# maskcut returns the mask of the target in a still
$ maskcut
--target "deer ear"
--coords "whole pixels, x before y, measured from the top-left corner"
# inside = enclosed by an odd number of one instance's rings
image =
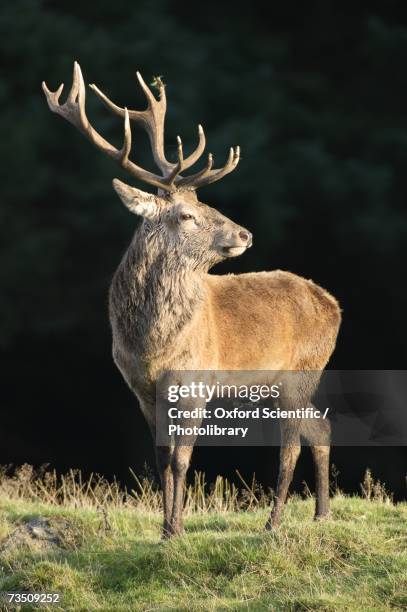
[[[130,186],[117,179],[113,179],[113,187],[120,198],[125,205],[130,211],[147,219],[152,220],[156,219],[159,211],[158,202],[158,197],[154,195]]]

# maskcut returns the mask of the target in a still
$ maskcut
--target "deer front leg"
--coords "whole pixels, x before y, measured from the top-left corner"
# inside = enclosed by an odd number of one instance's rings
[[[288,420],[281,423],[281,443],[279,473],[276,494],[273,509],[265,526],[265,530],[271,530],[279,525],[281,517],[281,513],[286,500],[290,483],[291,483],[295,467],[301,450],[299,434],[299,430],[300,422],[295,420]]]
[[[173,503],[170,530],[170,535],[180,535],[183,531],[183,522],[182,518],[184,498],[184,489],[187,471],[189,467],[190,462],[193,449],[192,445],[188,446],[175,446],[172,458],[172,468],[174,480],[174,484]]]
[[[169,537],[171,529],[170,527],[172,514],[174,490],[173,483],[173,474],[171,465],[171,461],[173,449],[169,446],[161,447],[156,447],[156,457],[157,469],[159,473],[162,488],[163,510],[164,516],[162,532],[162,538],[165,539]]]
[[[162,538],[168,538],[170,531],[170,525],[172,513],[173,501],[173,477],[171,465],[171,461],[173,449],[170,445],[156,445],[157,435],[157,416],[155,402],[151,397],[147,399],[140,399],[140,407],[145,418],[149,426],[154,443],[155,448],[156,464],[162,488],[163,512],[164,516],[162,532]],[[163,430],[167,422],[161,418],[158,422],[158,426]]]

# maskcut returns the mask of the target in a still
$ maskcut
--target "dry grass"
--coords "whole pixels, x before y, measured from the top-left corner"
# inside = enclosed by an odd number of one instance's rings
[[[393,500],[393,494],[387,491],[385,483],[383,483],[379,480],[375,480],[371,473],[370,469],[366,469],[363,482],[360,484],[363,497],[368,500],[371,501],[371,500],[378,501],[385,503],[391,503]]]
[[[131,469],[130,471],[134,479],[134,487],[130,490],[121,487],[117,481],[112,482],[98,474],[91,474],[88,479],[83,479],[81,471],[71,469],[66,475],[58,475],[55,470],[49,471],[46,465],[36,470],[31,465],[25,464],[15,469],[10,466],[0,466],[0,496],[13,500],[22,500],[32,502],[44,502],[52,506],[62,506],[66,508],[102,508],[119,509],[128,508],[143,512],[160,513],[162,508],[161,491],[151,474],[139,478]],[[206,482],[204,473],[195,471],[193,483],[187,486],[185,494],[185,512],[186,516],[198,513],[214,512],[218,513],[245,510],[252,510],[268,507],[272,500],[273,492],[270,488],[267,492],[253,477],[248,484],[237,470],[242,487],[237,486],[221,475],[210,485]]]

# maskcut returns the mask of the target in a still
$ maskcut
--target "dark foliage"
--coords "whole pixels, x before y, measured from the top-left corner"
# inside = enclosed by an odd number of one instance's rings
[[[197,122],[203,122],[214,157],[223,162],[229,145],[241,144],[243,155],[238,171],[220,183],[202,191],[201,197],[254,232],[254,249],[222,271],[284,268],[312,278],[338,296],[344,311],[344,323],[332,368],[404,368],[405,360],[407,293],[403,260],[407,235],[406,195],[407,191],[407,21],[402,15],[402,2],[345,4],[330,1],[307,4],[275,3],[267,13],[263,2],[224,4],[208,0],[204,6],[165,0],[130,2],[124,0],[74,3],[65,1],[16,0],[2,5],[0,19],[3,65],[0,84],[1,207],[0,332],[4,386],[2,448],[0,461],[52,461],[62,469],[75,465],[125,476],[128,464],[141,465],[146,453],[151,461],[150,439],[132,399],[111,362],[106,296],[110,278],[137,222],[120,204],[109,183],[121,172],[69,126],[49,112],[39,85],[44,78],[52,89],[63,80],[69,88],[73,59],[81,62],[87,82],[97,82],[114,100],[137,108],[144,103],[133,76],[138,68],[149,81],[153,75],[164,75],[169,101],[167,129],[168,153],[175,152],[175,136],[180,132],[187,146],[195,143]],[[376,473],[395,462],[401,466],[392,486],[399,486],[403,452],[378,450],[374,456],[354,450],[358,483],[367,463],[377,461]],[[89,115],[107,138],[119,144],[122,125],[88,92]],[[137,158],[151,167],[145,138],[135,133]],[[258,451],[245,464],[249,471],[264,461]],[[201,467],[206,467],[206,455],[200,450]]]

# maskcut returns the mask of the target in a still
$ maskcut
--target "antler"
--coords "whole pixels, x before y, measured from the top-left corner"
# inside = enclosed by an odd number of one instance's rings
[[[235,148],[230,147],[228,159],[224,167],[220,169],[212,169],[213,161],[213,157],[211,153],[209,154],[206,166],[199,172],[191,176],[182,178],[178,181],[177,186],[189,187],[195,189],[219,180],[235,169],[240,159],[240,147],[236,146]]]
[[[160,77],[156,78],[155,83],[160,91],[158,101],[137,71],[137,78],[147,98],[147,109],[143,111],[131,110],[117,106],[100,90],[93,84],[89,86],[115,114],[124,119],[124,140],[122,148],[118,150],[101,136],[90,124],[86,115],[85,106],[86,91],[80,65],[75,61],[74,66],[72,87],[65,104],[59,105],[59,99],[64,86],[62,83],[55,92],[51,92],[43,81],[42,85],[50,109],[70,122],[96,146],[115,159],[136,178],[167,191],[174,191],[182,188],[193,190],[218,180],[233,170],[239,161],[240,153],[239,147],[230,150],[229,158],[224,167],[220,169],[212,169],[213,156],[209,154],[206,166],[200,171],[188,177],[182,177],[181,173],[194,164],[202,155],[206,142],[202,125],[198,126],[199,141],[195,150],[184,160],[181,137],[177,136],[177,147],[178,159],[176,163],[171,163],[166,159],[164,149],[164,126],[166,110],[166,102],[165,87]],[[148,133],[154,159],[163,175],[159,176],[142,168],[130,160],[131,139],[130,119],[139,122]]]

